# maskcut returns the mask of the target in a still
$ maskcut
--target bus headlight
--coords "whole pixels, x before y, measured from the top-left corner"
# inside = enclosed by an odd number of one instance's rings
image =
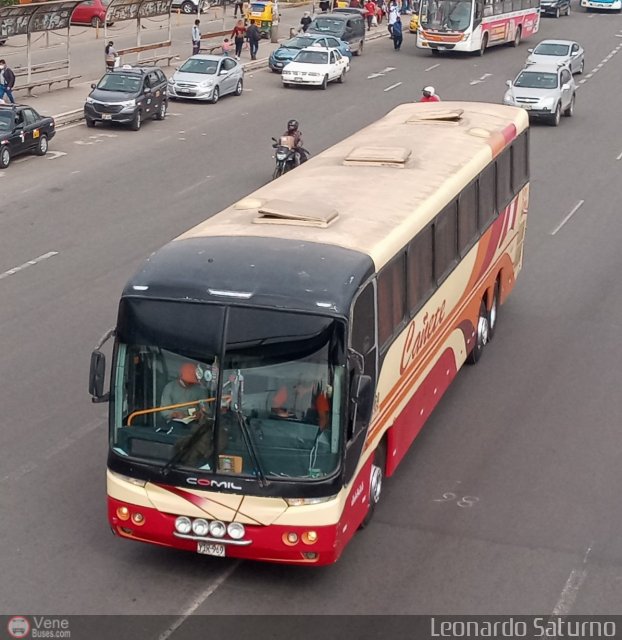
[[[209,523],[204,519],[200,518],[192,521],[192,531],[198,536],[204,536],[208,534],[209,530]]]
[[[192,524],[189,518],[183,516],[179,516],[175,521],[175,529],[178,533],[183,534],[187,534],[191,532],[192,528]]]
[[[286,503],[290,506],[294,506],[313,505],[320,504],[331,500],[336,496],[325,496],[327,497],[309,498],[285,498]]]
[[[239,540],[243,538],[245,534],[245,528],[241,523],[233,522],[227,526],[227,532],[230,537],[235,540]]]
[[[217,521],[212,521],[209,525],[209,531],[211,535],[217,538],[221,538],[225,536],[227,529],[224,523],[216,520]]]

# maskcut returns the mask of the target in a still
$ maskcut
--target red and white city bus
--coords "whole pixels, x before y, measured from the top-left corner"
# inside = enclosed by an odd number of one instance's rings
[[[490,103],[406,104],[180,236],[152,255],[126,285],[119,306],[117,323],[92,354],[89,387],[94,401],[109,401],[108,514],[112,531],[120,537],[215,556],[314,565],[334,563],[359,527],[368,523],[381,496],[384,477],[392,474],[464,361],[477,362],[497,327],[498,308],[511,291],[522,264],[528,202],[528,118],[524,110]],[[100,346],[112,335],[114,340],[109,392],[104,391],[106,361]]]
[[[429,49],[434,55],[446,51],[478,52],[481,56],[489,46],[508,43],[517,48],[521,40],[538,32],[540,15],[540,0],[422,0],[420,8],[419,23],[417,35],[417,47]]]

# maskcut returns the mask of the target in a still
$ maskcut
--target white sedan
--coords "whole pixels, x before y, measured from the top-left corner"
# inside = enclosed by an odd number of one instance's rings
[[[291,86],[295,84],[320,86],[322,89],[326,89],[328,83],[335,80],[338,82],[343,83],[350,64],[348,58],[343,56],[337,49],[333,49],[314,47],[310,47],[301,50],[293,60],[284,67],[281,78],[285,87]]]

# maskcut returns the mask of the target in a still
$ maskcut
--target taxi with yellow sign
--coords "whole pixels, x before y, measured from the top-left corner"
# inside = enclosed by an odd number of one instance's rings
[[[49,140],[55,136],[55,123],[53,118],[41,115],[34,109],[26,105],[0,104],[0,170],[8,167],[13,157],[27,153],[34,153],[39,156],[47,153]]]

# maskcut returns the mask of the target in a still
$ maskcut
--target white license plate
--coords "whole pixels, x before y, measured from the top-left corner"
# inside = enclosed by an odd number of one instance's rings
[[[110,120],[112,119],[112,115],[110,114],[102,114],[102,120]]]
[[[521,106],[526,110],[531,110],[532,108],[532,106],[528,104],[525,104]]]
[[[295,77],[293,78],[295,82],[302,82],[303,80],[303,78],[301,77]]]
[[[197,541],[197,552],[200,554],[221,557],[225,557],[225,545],[221,544],[209,543],[201,541]]]

